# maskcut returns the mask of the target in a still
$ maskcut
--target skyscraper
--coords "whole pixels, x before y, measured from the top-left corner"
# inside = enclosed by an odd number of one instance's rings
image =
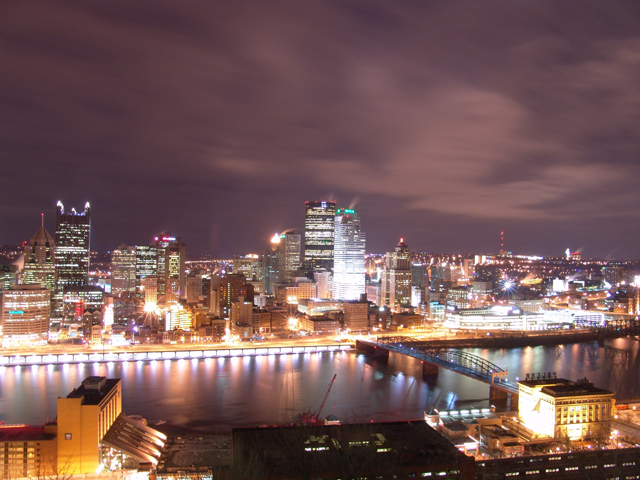
[[[136,288],[136,247],[122,245],[111,252],[111,285],[112,293],[117,294],[125,292],[135,292]]]
[[[333,268],[334,238],[336,207],[336,201],[305,201],[306,210],[305,219],[305,248],[304,259],[306,266],[314,271],[324,269],[328,271]]]
[[[34,284],[39,283],[43,287],[49,289],[52,294],[56,286],[55,275],[56,268],[54,255],[55,245],[53,238],[46,229],[42,226],[30,240],[28,245],[24,247],[24,269],[22,279],[22,284]]]
[[[291,282],[295,272],[300,268],[300,250],[301,236],[293,231],[286,231],[279,235],[280,241],[278,245],[278,283],[289,283]]]
[[[410,305],[411,301],[411,282],[412,276],[410,255],[409,248],[404,242],[403,237],[395,248],[394,252],[387,252],[385,268],[382,279],[382,304],[388,306],[393,310],[397,309],[401,306]]]
[[[157,277],[158,299],[161,303],[161,296],[164,296],[164,304],[177,303],[179,299],[186,299],[186,282],[185,265],[186,249],[180,237],[174,237],[167,235],[162,235],[156,238],[157,262]]]
[[[365,262],[366,236],[360,229],[360,221],[356,211],[352,209],[338,209],[335,219],[334,244],[334,265],[333,288],[333,298],[341,300],[359,300],[366,291],[365,282]]]
[[[55,255],[56,271],[55,315],[60,317],[63,308],[62,299],[65,288],[72,286],[84,286],[87,282],[90,259],[90,205],[88,201],[85,205],[84,212],[78,213],[73,207],[69,213],[65,213],[63,203],[58,201],[57,205],[55,241],[56,249]]]
[[[157,277],[157,251],[155,246],[141,245],[136,245],[136,284],[139,288],[145,285],[145,279],[151,277]],[[157,292],[153,294],[157,296]]]

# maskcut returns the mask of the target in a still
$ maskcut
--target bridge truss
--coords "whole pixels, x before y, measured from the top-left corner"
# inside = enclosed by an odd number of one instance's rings
[[[497,386],[496,379],[501,389],[517,394],[518,388],[516,384],[508,382],[508,371],[479,356],[462,351],[456,350],[435,349],[429,346],[429,342],[401,336],[386,336],[377,338],[377,345],[388,350],[413,357],[465,375],[488,384]]]

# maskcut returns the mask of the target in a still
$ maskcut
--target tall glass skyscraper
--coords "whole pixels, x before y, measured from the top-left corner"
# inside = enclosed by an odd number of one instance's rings
[[[336,210],[336,202],[332,201],[306,201],[305,230],[305,248],[304,259],[306,266],[314,271],[322,269],[329,271],[333,268],[334,248],[334,234]]]
[[[365,261],[366,239],[365,233],[360,231],[360,221],[356,211],[352,209],[338,209],[335,219],[334,246],[334,263],[333,298],[341,300],[359,300],[362,294],[366,293],[365,280]]]
[[[85,204],[84,212],[79,213],[73,208],[66,214],[62,202],[58,201],[57,205],[55,241],[56,284],[55,301],[55,316],[62,315],[62,300],[65,288],[73,286],[85,286],[87,282],[90,260],[90,203]]]

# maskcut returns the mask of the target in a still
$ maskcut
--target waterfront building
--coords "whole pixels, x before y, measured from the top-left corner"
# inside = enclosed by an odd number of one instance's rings
[[[0,478],[5,479],[30,478],[55,478],[56,470],[55,466],[57,462],[56,453],[57,435],[57,423],[49,423],[41,426],[28,426],[24,425],[10,426],[0,426]]]
[[[57,405],[58,439],[57,460],[58,466],[69,465],[68,474],[95,473],[101,462],[100,453],[100,444],[122,410],[122,402],[121,383],[120,379],[108,379],[104,377],[87,377],[81,385],[66,396],[58,398]]]
[[[305,246],[304,261],[306,266],[313,271],[325,270],[328,271],[332,270],[334,257],[334,236],[336,209],[336,201],[305,201]]]
[[[518,381],[518,408],[520,420],[523,425],[535,433],[559,439],[567,437],[573,440],[594,437],[608,437],[614,408],[613,392],[597,388],[585,378],[574,382],[566,379],[556,378],[552,375],[529,374],[524,380]]]
[[[344,314],[343,320],[344,328],[349,330],[351,332],[363,332],[368,330],[369,324],[369,320],[368,313],[369,305],[365,298],[365,300],[343,301],[342,306]]]
[[[91,226],[90,217],[91,209],[89,203],[85,204],[84,211],[80,214],[72,207],[71,212],[65,213],[63,204],[59,201],[57,205],[55,240],[56,286],[54,297],[54,316],[61,317],[63,308],[63,296],[65,289],[72,286],[79,287],[86,285],[87,281],[90,262],[90,230]]]
[[[181,308],[172,307],[169,311],[166,312],[165,319],[165,331],[180,330],[190,330],[194,327],[193,322],[193,317],[190,311],[185,309]]]
[[[56,284],[55,243],[53,238],[46,229],[42,226],[30,240],[24,249],[24,264],[21,284],[40,284],[54,293]]]
[[[332,335],[334,334],[338,334],[340,329],[340,324],[338,320],[324,315],[313,315],[315,316],[304,315],[301,319],[301,329],[311,333],[320,333]]]
[[[473,479],[475,472],[475,460],[461,452],[441,435],[423,421],[398,422],[292,427],[235,428],[232,432],[232,447],[234,467],[242,467],[248,472],[260,472],[260,479],[292,479],[315,478],[331,479],[360,478],[400,478],[427,477],[453,479]]]
[[[8,290],[0,291],[0,332],[2,336],[2,347],[22,344],[27,345],[37,342],[46,342],[50,319],[50,290],[38,284],[30,284],[28,285],[11,285]]]
[[[387,306],[393,310],[398,310],[403,306],[407,306],[411,304],[411,280],[412,276],[409,247],[405,243],[403,237],[395,248],[394,252],[387,252],[385,262],[385,268],[383,272],[381,289],[382,305]]]
[[[334,268],[332,293],[334,298],[340,300],[358,300],[365,291],[365,261],[366,237],[360,228],[360,220],[356,211],[352,209],[338,209],[335,219],[334,234]]]
[[[125,292],[136,292],[136,272],[137,250],[135,246],[128,246],[122,245],[111,252],[111,293],[118,294]]]

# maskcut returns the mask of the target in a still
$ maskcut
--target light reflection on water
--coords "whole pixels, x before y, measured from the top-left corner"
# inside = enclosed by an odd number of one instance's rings
[[[489,406],[489,390],[487,385],[456,373],[441,369],[438,375],[422,378],[420,361],[392,354],[388,361],[376,360],[354,352],[329,352],[276,356],[243,357],[97,363],[0,368],[0,419],[8,423],[38,424],[54,417],[57,397],[66,395],[86,377],[92,375],[123,378],[123,407],[126,413],[142,415],[152,424],[161,420],[167,423],[160,428],[167,430],[228,431],[233,427],[288,423],[307,410],[314,412],[319,408],[331,378],[337,373],[337,378],[322,412],[323,416],[332,413],[339,418],[362,421],[389,421],[421,418],[425,409],[433,407],[440,409]],[[638,342],[631,339],[617,339],[600,346],[596,343],[494,350],[476,349],[468,350],[508,370],[511,382],[527,373],[556,372],[557,376],[575,380],[586,376],[598,386],[618,392],[618,398],[640,397]]]

